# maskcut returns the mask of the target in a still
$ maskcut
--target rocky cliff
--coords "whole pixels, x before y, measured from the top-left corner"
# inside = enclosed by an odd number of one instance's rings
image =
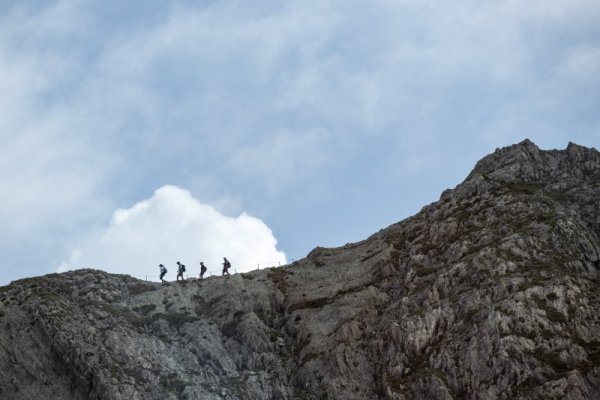
[[[461,185],[443,193],[439,201],[423,208],[417,215],[386,228],[361,242],[334,249],[316,248],[304,259],[284,267],[204,280],[163,285],[93,270],[81,270],[18,281],[0,289],[0,399],[390,399],[598,399],[600,394],[600,152],[570,143],[566,150],[543,151],[527,140],[484,157]]]

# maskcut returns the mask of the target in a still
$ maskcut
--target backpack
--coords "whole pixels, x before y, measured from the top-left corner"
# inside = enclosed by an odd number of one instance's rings
[[[182,264],[182,272],[185,272],[186,270],[185,265]]]

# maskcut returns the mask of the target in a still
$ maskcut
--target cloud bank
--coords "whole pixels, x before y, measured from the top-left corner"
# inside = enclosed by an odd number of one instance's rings
[[[286,255],[276,248],[277,241],[269,227],[260,220],[245,213],[234,218],[223,215],[211,206],[200,202],[187,191],[176,186],[168,185],[156,190],[152,197],[136,204],[132,208],[115,210],[109,226],[103,233],[89,237],[81,247],[72,252],[70,259],[59,267],[58,272],[80,268],[95,268],[114,273],[124,273],[143,279],[158,280],[158,264],[163,263],[169,271],[166,279],[174,279],[176,274],[176,261],[186,264],[188,276],[196,276],[199,272],[199,262],[203,261],[208,268],[209,274],[220,274],[222,258],[226,257],[231,261],[234,273],[256,269],[260,263],[264,267],[286,263]]]
[[[108,221],[113,211],[122,204],[134,204],[155,189],[171,182],[229,216],[245,211],[260,216],[277,232],[278,246],[297,259],[316,246],[335,246],[364,238],[383,226],[418,211],[423,204],[435,200],[444,189],[460,182],[480,157],[498,147],[530,138],[543,148],[562,148],[570,141],[597,148],[600,129],[600,1],[571,0],[479,2],[453,0],[441,3],[406,0],[373,2],[367,9],[361,2],[327,1],[286,2],[266,0],[257,5],[233,0],[210,2],[125,2],[55,0],[0,3],[0,186],[3,198],[0,213],[0,285],[21,277],[51,272],[77,247],[82,251],[78,263],[111,265],[80,243]]]

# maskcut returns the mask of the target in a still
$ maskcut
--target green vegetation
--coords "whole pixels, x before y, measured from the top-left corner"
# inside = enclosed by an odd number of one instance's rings
[[[464,208],[460,209],[459,210],[459,211],[454,214],[453,217],[460,223],[464,223],[468,220],[471,215],[471,213],[469,212]]]
[[[474,322],[475,318],[475,317],[480,310],[475,308],[468,310],[465,315],[464,320],[466,323],[470,323]]]
[[[273,343],[276,342],[279,336],[278,337],[278,332],[274,330],[271,330],[269,333],[269,341]]]
[[[445,383],[447,385],[448,382],[445,374],[441,369],[425,367],[422,367],[415,370],[415,374],[422,378],[424,378],[428,376],[433,376],[439,379]]]
[[[408,373],[401,377],[395,377],[388,374],[385,374],[384,378],[387,385],[391,390],[397,393],[402,392],[407,385],[414,381],[431,377],[438,379],[446,385],[449,383],[446,375],[443,370],[436,368],[430,368],[428,360],[428,355],[422,354],[416,357],[409,367],[411,372]]]
[[[196,321],[197,319],[187,314],[181,313],[157,313],[150,315],[146,315],[156,308],[149,304],[145,309],[146,313],[141,317],[134,312],[126,308],[117,308],[109,305],[101,304],[96,304],[97,307],[104,311],[108,312],[115,317],[124,320],[131,326],[135,328],[143,328],[148,325],[159,319],[163,319],[171,326],[178,329],[187,323]]]
[[[399,393],[403,391],[405,383],[406,384],[408,380],[409,379],[403,378],[398,378],[386,373],[384,379],[389,389],[393,392]]]
[[[173,373],[165,376],[161,376],[159,381],[161,386],[163,386],[168,392],[173,393],[177,393],[178,397],[182,395],[187,385],[186,383],[177,377],[177,374]]]
[[[266,311],[262,309],[259,309],[254,311],[257,316],[266,326],[273,327],[278,319],[280,315],[280,314],[273,310],[270,310]]]
[[[533,352],[533,356],[537,359],[543,364],[552,368],[555,372],[560,373],[566,373],[571,369],[568,364],[561,360],[559,354],[555,352],[544,352],[541,348],[537,347]]]
[[[529,376],[519,383],[513,388],[511,390],[509,398],[521,399],[522,398],[534,398],[533,394],[535,393],[535,389],[540,386],[541,383],[534,378]]]
[[[515,314],[513,310],[511,308],[507,307],[506,308],[501,306],[502,305],[496,305],[494,308],[495,311],[502,313],[508,316],[514,316]]]
[[[324,298],[319,298],[307,301],[294,304],[289,307],[289,313],[299,309],[317,309],[329,304],[333,303],[334,298],[322,297]]]
[[[514,193],[519,194],[533,195],[543,188],[545,186],[541,183],[529,182],[511,182],[504,184],[508,189]]]
[[[397,271],[400,266],[400,253],[396,248],[396,244],[394,244],[393,247],[394,249],[389,252],[390,258],[390,264],[391,262],[393,268]]]
[[[552,301],[553,301],[559,298],[557,294],[553,292],[551,293],[549,293],[546,297],[547,300]]]
[[[311,334],[310,334],[305,338],[298,343],[296,345],[294,349],[294,355],[298,361],[300,358],[300,354],[303,349],[310,343]]]
[[[248,395],[248,386],[246,382],[240,378],[238,377],[233,377],[228,379],[229,383],[227,387],[235,393],[237,398],[246,398]]]
[[[268,277],[273,283],[283,294],[287,294],[288,284],[286,278],[288,271],[284,268],[280,267],[278,268],[271,268],[268,274]]]
[[[555,309],[551,307],[547,304],[545,299],[542,299],[537,296],[532,296],[532,298],[536,304],[538,308],[544,311],[548,319],[553,322],[560,323],[566,323],[567,321],[566,317],[562,313]]]
[[[141,282],[132,283],[128,285],[129,294],[134,296],[143,293],[156,290],[156,287],[152,284],[145,282],[139,281]]]
[[[593,181],[600,181],[600,170],[596,169],[582,169],[582,172],[585,178],[586,178]]]
[[[209,301],[204,300],[203,298],[197,295],[193,295],[192,298],[197,303],[193,311],[198,315],[210,315],[216,303],[219,303],[226,295],[221,295],[216,297]]]
[[[302,358],[299,363],[299,366],[302,366],[313,360],[321,358],[323,355],[323,353],[319,353],[312,352],[305,354]]]
[[[415,273],[417,277],[423,277],[429,275],[433,273],[438,269],[434,267],[422,267],[420,268],[415,269]]]
[[[547,197],[557,202],[561,203],[565,203],[569,200],[566,194],[560,191],[554,190],[548,190],[543,193],[547,196]]]
[[[235,320],[233,320],[226,323],[222,326],[221,331],[223,335],[229,338],[231,338],[236,337],[237,333],[237,326],[239,321]]]
[[[156,305],[154,304],[145,304],[138,307],[134,307],[133,310],[140,313],[145,316],[156,309]]]
[[[178,329],[184,325],[196,321],[197,319],[187,314],[179,313],[157,313],[149,317],[144,319],[144,323],[148,324],[158,319],[162,319],[168,322],[170,326],[174,327]]]
[[[541,331],[543,339],[549,340],[557,336],[556,335],[554,332],[553,332],[544,328],[543,327]]]

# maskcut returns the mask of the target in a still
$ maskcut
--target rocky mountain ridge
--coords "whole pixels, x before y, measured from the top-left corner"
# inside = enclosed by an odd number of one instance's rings
[[[288,266],[180,284],[161,285],[93,270],[82,270],[22,280],[0,289],[0,398],[17,399],[335,399],[595,399],[600,391],[600,155],[599,151],[570,143],[566,150],[543,151],[527,140],[499,150],[479,161],[465,181],[414,216],[382,230],[363,241],[338,248],[315,248],[307,257]]]

